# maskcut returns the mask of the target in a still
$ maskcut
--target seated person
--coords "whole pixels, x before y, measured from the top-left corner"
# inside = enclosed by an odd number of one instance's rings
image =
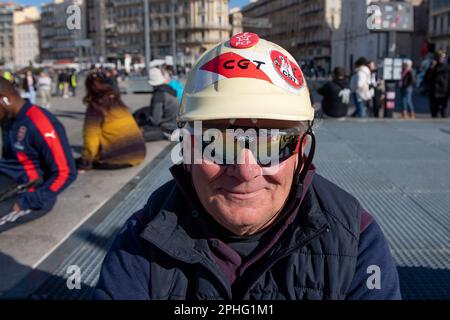
[[[50,211],[56,203],[57,196],[76,179],[76,171],[75,164],[63,125],[49,112],[21,98],[20,94],[10,82],[0,77],[0,122],[2,130],[2,157],[0,161],[0,233],[21,223],[33,220]]]
[[[154,141],[169,139],[172,133],[177,127],[176,119],[177,117],[179,107],[179,103],[177,99],[177,92],[167,84],[167,81],[163,75],[161,70],[157,68],[150,68],[150,84],[154,89],[152,98],[150,103],[150,107],[146,107],[139,110],[134,113],[134,116],[143,133],[145,141],[149,142]]]
[[[317,90],[318,93],[323,96],[322,106],[324,114],[329,117],[338,118],[346,117],[348,112],[350,100],[351,93],[348,82],[345,78],[345,70],[341,67],[336,67],[333,72],[333,80],[326,83],[324,86]]]
[[[85,171],[93,168],[98,169],[120,169],[138,165],[144,160],[146,153],[146,148],[142,135],[136,122],[127,107],[121,99],[119,95],[109,83],[104,75],[100,73],[91,73],[86,80],[86,88],[87,94],[83,101],[87,105],[87,109],[83,132],[84,140],[84,146],[81,157],[77,162],[79,169]]]

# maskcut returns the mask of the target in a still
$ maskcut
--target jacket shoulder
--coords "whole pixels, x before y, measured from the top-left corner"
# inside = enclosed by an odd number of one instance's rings
[[[135,215],[139,222],[145,225],[149,223],[155,216],[160,210],[169,208],[180,203],[180,199],[178,195],[178,192],[175,180],[171,180],[162,186],[152,193],[147,202],[144,209],[135,214]]]
[[[331,219],[343,227],[355,237],[359,239],[361,214],[362,210],[361,206],[358,200],[352,195],[325,178],[317,174],[316,174],[313,180],[312,185],[317,198],[322,209]]]

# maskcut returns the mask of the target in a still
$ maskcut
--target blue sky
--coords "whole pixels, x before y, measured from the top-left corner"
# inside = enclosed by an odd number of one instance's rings
[[[26,5],[39,5],[42,3],[47,3],[52,1],[50,0],[17,0],[13,1],[15,2]],[[248,1],[250,0],[229,0],[230,7],[234,7],[238,6],[240,7],[250,2]],[[0,2],[6,2],[2,0],[1,0]]]

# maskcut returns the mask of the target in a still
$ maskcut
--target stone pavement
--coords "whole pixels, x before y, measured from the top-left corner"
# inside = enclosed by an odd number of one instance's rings
[[[405,299],[450,299],[450,121],[441,120],[391,121],[355,121],[345,122],[329,121],[319,124],[318,132],[318,152],[315,163],[319,172],[357,197],[365,208],[374,215],[385,233],[396,261],[401,279],[402,292]]]

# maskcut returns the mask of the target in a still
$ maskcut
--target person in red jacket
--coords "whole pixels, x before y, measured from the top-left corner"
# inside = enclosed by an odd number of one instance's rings
[[[76,179],[76,168],[63,125],[49,112],[21,98],[14,86],[4,79],[0,79],[0,122],[2,130],[2,157],[0,161],[0,232],[10,229],[20,223],[35,219],[50,211],[56,203],[57,196]]]

